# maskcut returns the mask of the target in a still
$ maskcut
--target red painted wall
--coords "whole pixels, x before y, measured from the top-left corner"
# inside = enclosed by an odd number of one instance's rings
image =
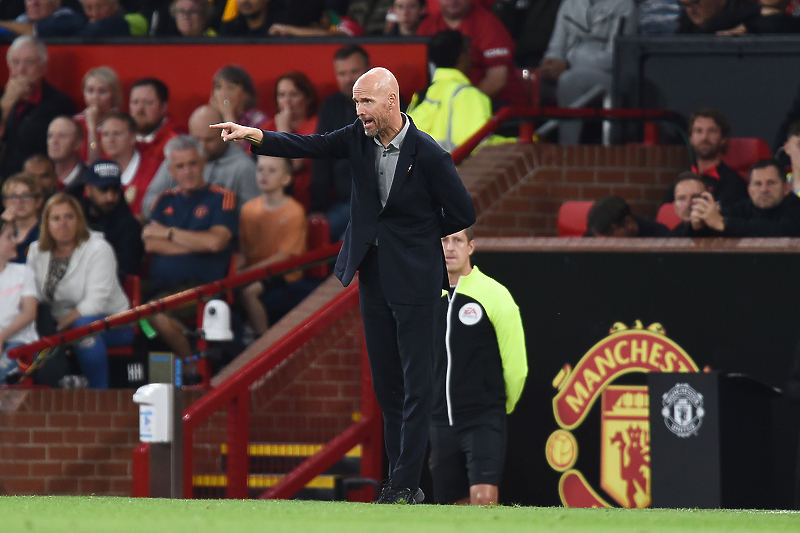
[[[77,111],[84,108],[80,83],[85,73],[92,68],[104,65],[111,66],[120,75],[125,103],[131,84],[140,77],[156,77],[164,81],[170,89],[170,113],[184,125],[193,109],[209,100],[214,72],[228,64],[237,64],[245,68],[253,78],[259,99],[259,107],[271,115],[275,113],[274,98],[274,81],[283,73],[292,70],[299,70],[305,73],[317,87],[320,99],[337,89],[332,66],[332,56],[342,46],[342,42],[330,43],[295,43],[291,44],[253,43],[176,44],[48,45],[49,63],[46,79],[73,98]],[[409,102],[412,94],[426,84],[426,52],[424,43],[378,43],[362,45],[369,54],[373,66],[383,66],[390,69],[398,79],[403,97]],[[8,74],[7,65],[3,60],[0,64],[0,83],[5,84]],[[7,49],[6,45],[0,49],[4,57]]]

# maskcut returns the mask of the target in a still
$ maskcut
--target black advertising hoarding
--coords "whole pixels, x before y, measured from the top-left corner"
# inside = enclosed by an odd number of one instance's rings
[[[800,269],[800,246],[784,246],[789,240],[779,240],[766,252],[757,246],[721,245],[721,251],[706,242],[700,252],[688,244],[654,252],[639,245],[602,250],[596,241],[585,247],[557,239],[479,240],[473,263],[507,287],[522,311],[530,373],[523,396],[509,419],[509,442],[506,467],[500,493],[502,502],[535,505],[646,507],[650,505],[650,440],[647,405],[647,372],[714,372],[744,374],[766,385],[783,388],[794,348],[800,340],[800,288],[793,278]],[[773,435],[749,434],[770,447],[763,451],[771,457],[769,475],[775,508],[791,508],[800,419],[797,408],[776,397],[762,416],[772,419]]]

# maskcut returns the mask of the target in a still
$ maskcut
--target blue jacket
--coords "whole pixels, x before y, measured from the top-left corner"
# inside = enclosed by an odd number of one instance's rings
[[[434,303],[439,297],[442,289],[449,286],[440,237],[460,231],[475,223],[476,215],[472,201],[457,172],[450,156],[430,136],[416,128],[412,120],[401,148],[392,186],[385,206],[381,206],[375,169],[374,140],[366,136],[360,119],[352,124],[327,134],[305,135],[265,132],[261,146],[253,149],[257,154],[296,158],[335,157],[349,160],[352,180],[350,218],[334,273],[346,287],[353,278],[371,244],[378,238],[378,257],[382,290],[387,300],[404,304]]]

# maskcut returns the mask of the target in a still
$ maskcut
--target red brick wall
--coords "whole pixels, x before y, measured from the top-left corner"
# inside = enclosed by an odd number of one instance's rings
[[[616,194],[627,200],[634,213],[653,218],[664,194],[680,171],[687,169],[689,165],[688,152],[684,146],[560,146],[547,144],[486,146],[459,166],[459,172],[474,200],[478,214],[476,234],[483,236],[556,236],[556,217],[559,206],[566,200],[595,200],[605,195]]]

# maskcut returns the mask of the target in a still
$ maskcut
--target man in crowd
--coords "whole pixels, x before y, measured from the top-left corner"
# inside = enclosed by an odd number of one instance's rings
[[[48,156],[54,164],[58,188],[78,198],[82,197],[85,180],[85,165],[80,157],[80,149],[83,137],[83,128],[76,120],[69,116],[60,116],[53,119],[47,130],[47,150]]]
[[[167,87],[162,81],[155,78],[143,78],[134,82],[130,91],[129,106],[129,112],[136,124],[137,146],[144,164],[157,168],[164,159],[164,148],[167,142],[179,133],[177,126],[168,118],[168,109],[169,91]]]
[[[138,274],[144,252],[141,236],[141,226],[130,211],[127,203],[122,199],[121,176],[120,166],[116,162],[109,160],[99,160],[86,170],[85,197],[80,199],[90,229],[101,232],[114,250],[117,261],[117,269],[119,278],[122,283],[126,276]]]
[[[268,36],[270,27],[275,23],[283,21],[281,6],[278,2],[272,2],[269,0],[236,0],[236,5],[238,12],[238,16],[232,20],[224,23],[221,28],[221,35],[226,36]]]
[[[25,0],[25,12],[13,20],[0,21],[0,27],[16,35],[29,35],[34,34],[41,38],[71,36],[79,32],[85,25],[85,21],[81,15],[69,7],[62,7],[62,0]]]
[[[336,241],[340,239],[348,223],[351,186],[349,162],[342,159],[325,158],[312,160],[311,193],[311,212],[323,213],[329,222],[331,240]],[[333,64],[338,90],[325,98],[319,108],[317,133],[321,134],[330,132],[353,123],[356,118],[355,108],[352,98],[352,90],[356,80],[368,70],[370,66],[368,53],[360,45],[351,44],[340,48],[334,55]]]
[[[691,231],[691,210],[693,201],[701,197],[703,193],[708,192],[708,189],[702,177],[690,171],[686,171],[679,174],[674,186],[674,198],[673,207],[681,223],[676,226],[672,231],[673,236],[688,236]]]
[[[145,160],[137,148],[136,133],[136,123],[130,115],[117,111],[111,111],[101,122],[99,127],[100,141],[103,153],[111,160],[117,163],[121,171],[121,184],[125,200],[134,216],[140,217],[143,209],[142,202],[145,192],[158,168],[157,159],[153,158]]]
[[[447,267],[450,289],[443,297],[439,320],[444,322],[434,360],[434,396],[432,423],[430,435],[431,449],[429,461],[436,503],[453,503],[479,505],[493,505],[498,503],[498,488],[504,465],[506,442],[506,415],[512,412],[522,393],[528,370],[524,333],[519,308],[506,288],[471,265],[470,257],[475,247],[472,228],[441,238]]]
[[[486,95],[471,85],[467,76],[470,66],[470,43],[467,37],[455,30],[446,30],[433,36],[428,44],[428,59],[435,67],[431,85],[414,95],[407,111],[418,127],[433,137],[442,148],[451,151],[468,139],[491,118],[491,101]]]
[[[670,237],[670,230],[660,223],[631,214],[631,209],[625,200],[617,196],[612,195],[597,200],[591,208],[587,217],[587,233],[583,236],[606,237]]]
[[[215,129],[210,129],[209,125],[218,123],[223,120],[220,112],[210,105],[204,105],[197,108],[189,118],[189,133],[201,143],[206,161],[203,172],[205,184],[218,186],[232,191],[236,197],[237,205],[241,206],[247,201],[260,195],[260,191],[256,182],[256,168],[252,158],[232,144],[225,143]],[[153,202],[163,192],[176,187],[176,180],[170,175],[169,164],[165,161],[159,168],[146,191],[142,205],[142,213],[146,220],[149,216]]]
[[[739,201],[747,198],[747,183],[737,172],[723,163],[721,158],[727,149],[727,145],[730,134],[730,127],[724,115],[713,109],[701,109],[692,113],[689,119],[689,142],[692,147],[696,162],[691,168],[692,172],[701,175],[714,199],[724,208],[728,207]],[[665,196],[664,202],[673,202],[674,189],[670,189]]]
[[[719,206],[708,192],[693,201],[691,215],[692,234],[703,236],[748,237],[800,237],[800,198],[791,193],[790,185],[787,181],[785,172],[780,163],[773,159],[764,159],[755,163],[751,169],[748,188],[749,198],[741,201],[727,208]]]
[[[494,101],[523,105],[527,103],[521,81],[516,75],[515,67],[513,61],[514,43],[506,28],[495,15],[472,0],[440,0],[440,12],[429,16],[422,20],[417,30],[417,36],[431,36],[448,29],[457,30],[471,39],[471,66],[469,78],[472,83]]]
[[[233,243],[238,230],[238,216],[235,196],[231,191],[215,186],[209,186],[203,181],[204,154],[202,144],[190,135],[180,135],[170,140],[165,149],[170,172],[178,184],[177,189],[167,191],[158,197],[153,206],[150,222],[144,226],[142,233],[145,249],[151,256],[149,297],[156,299],[226,277],[233,252]],[[157,314],[150,320],[153,328],[179,358],[185,359],[191,356],[192,349],[179,321],[166,314]],[[193,308],[182,308],[192,319],[197,311]]]
[[[614,40],[619,33],[636,35],[636,21],[634,0],[564,0],[559,7],[553,32],[539,69],[543,81],[542,88],[543,96],[550,96],[554,91],[557,104],[562,107],[587,106],[593,91],[599,91],[592,96],[597,100],[611,91],[611,86]],[[582,121],[562,120],[559,124],[559,144],[573,145],[579,143],[582,129]]]
[[[47,155],[38,153],[31,156],[26,159],[23,165],[23,172],[30,174],[37,180],[41,189],[43,203],[58,191],[54,163]]]
[[[0,178],[6,177],[21,170],[24,160],[32,154],[47,152],[47,130],[50,123],[56,116],[63,115],[72,116],[74,108],[68,96],[56,89],[44,80],[44,75],[47,65],[47,51],[42,41],[32,36],[22,36],[15,39],[10,46],[6,56],[9,73],[9,77],[0,100],[0,133],[3,145],[2,156],[0,160]]]

